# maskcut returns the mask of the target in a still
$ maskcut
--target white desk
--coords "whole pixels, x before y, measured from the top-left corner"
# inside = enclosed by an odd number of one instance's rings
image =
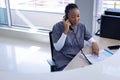
[[[82,68],[88,65],[89,65],[87,61],[83,59],[84,58],[80,55],[81,53],[82,52],[78,53],[75,57],[67,66],[64,70],[68,70],[78,68]],[[104,49],[108,49],[108,50],[110,49],[106,48],[111,45],[115,45],[120,44],[120,40],[109,39],[107,38],[102,38],[97,36],[93,37],[95,38],[99,46],[100,51],[101,50]],[[83,47],[83,51],[85,54],[89,54],[92,53],[92,50],[90,45],[89,44],[85,44],[84,49]],[[117,51],[115,50],[110,50],[113,54],[114,53]]]
[[[18,73],[4,72],[1,71],[0,74],[0,80],[120,80],[120,48],[113,56],[107,59],[93,65],[87,66],[83,68],[79,68],[71,70],[64,71],[60,72],[49,73],[39,74],[22,74]],[[100,44],[107,44],[112,42],[113,45],[113,43],[118,44],[120,43],[120,41],[116,40],[115,41],[114,43],[114,40],[108,40],[109,41],[111,42],[107,42],[107,40],[107,38],[105,42],[104,40],[103,43]],[[71,62],[75,60],[77,60],[75,57]],[[98,40],[98,41],[102,41],[101,40],[102,39]],[[103,47],[101,48],[105,48],[107,47]],[[79,65],[78,62],[77,64]],[[69,64],[68,66],[70,66]]]

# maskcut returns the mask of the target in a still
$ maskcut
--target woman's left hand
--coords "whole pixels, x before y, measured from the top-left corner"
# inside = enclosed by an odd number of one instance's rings
[[[99,48],[97,43],[95,42],[93,42],[92,45],[92,53],[98,56],[99,54]]]

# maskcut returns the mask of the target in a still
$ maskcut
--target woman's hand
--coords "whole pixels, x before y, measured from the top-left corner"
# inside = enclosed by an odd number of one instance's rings
[[[71,24],[68,18],[65,22],[65,19],[63,19],[64,29],[64,34],[67,34],[69,30],[69,27]]]
[[[92,45],[92,53],[98,56],[99,54],[99,48],[96,42],[93,42]]]

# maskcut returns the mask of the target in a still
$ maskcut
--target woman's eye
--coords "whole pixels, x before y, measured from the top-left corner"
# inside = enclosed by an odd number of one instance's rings
[[[73,18],[75,18],[75,16],[70,17]]]

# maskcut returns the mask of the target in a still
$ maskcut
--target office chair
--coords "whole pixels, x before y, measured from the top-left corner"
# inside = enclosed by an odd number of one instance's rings
[[[53,50],[54,48],[52,38],[52,31],[50,31],[49,34],[50,45],[51,49],[51,53],[52,59],[46,61],[49,63],[49,64],[51,68],[51,72],[54,72],[55,71],[55,67],[56,65],[53,59]]]

